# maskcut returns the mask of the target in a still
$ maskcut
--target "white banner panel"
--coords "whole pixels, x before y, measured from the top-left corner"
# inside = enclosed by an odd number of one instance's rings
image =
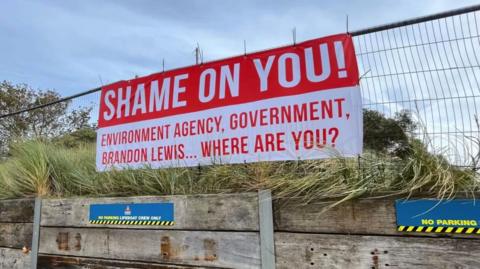
[[[158,74],[129,81],[124,81],[104,87],[102,95],[97,143],[97,169],[103,171],[112,168],[145,168],[183,167],[224,163],[245,163],[263,161],[321,159],[336,156],[352,157],[362,153],[362,110],[357,68],[351,38],[345,34],[309,41],[298,45],[220,61],[200,66]]]

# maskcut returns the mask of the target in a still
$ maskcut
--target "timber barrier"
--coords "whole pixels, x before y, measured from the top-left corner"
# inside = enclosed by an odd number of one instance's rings
[[[272,224],[268,223],[268,204],[262,203],[262,193],[239,193],[235,194],[183,195],[151,197],[42,199],[40,233],[38,249],[38,268],[58,269],[115,268],[271,268],[291,269],[314,268],[480,268],[480,259],[476,256],[480,249],[480,235],[473,234],[419,233],[399,232],[396,223],[394,198],[374,199],[359,199],[343,203],[331,209],[324,211],[331,203],[323,201],[305,205],[280,200],[272,202],[273,214]],[[31,268],[31,259],[34,201],[30,199],[0,201],[0,269]],[[174,203],[175,224],[170,226],[93,224],[89,221],[89,207],[93,204],[126,204],[168,202]],[[269,225],[273,226],[271,231],[265,230]],[[274,245],[274,249],[269,249],[269,244]]]

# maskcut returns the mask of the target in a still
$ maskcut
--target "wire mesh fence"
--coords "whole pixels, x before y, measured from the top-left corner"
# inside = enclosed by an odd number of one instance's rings
[[[419,125],[415,132],[418,137],[427,143],[430,151],[443,154],[451,163],[461,166],[472,166],[473,159],[479,152],[477,141],[479,130],[476,118],[480,109],[480,66],[479,62],[480,44],[478,11],[472,11],[455,15],[355,36],[354,40],[360,72],[363,76],[360,81],[362,92],[364,108],[379,111],[390,118],[402,110],[411,111]]]
[[[361,76],[360,82],[364,109],[379,111],[387,117],[394,117],[398,112],[410,111],[418,125],[414,134],[418,138],[426,141],[430,151],[442,154],[452,163],[459,166],[473,166],[474,157],[479,155],[478,139],[480,134],[477,118],[480,114],[480,33],[480,19],[479,15],[480,5],[463,9],[364,30],[352,32]],[[36,109],[25,107],[16,112],[5,108],[0,110],[0,126],[4,131],[10,120],[35,116],[35,111],[46,110],[63,102],[68,106],[64,113],[68,115],[82,108],[90,108],[91,123],[95,121],[98,114],[100,96],[98,88],[84,93],[57,101],[52,104],[38,104]],[[34,135],[35,122],[28,128],[29,135]]]

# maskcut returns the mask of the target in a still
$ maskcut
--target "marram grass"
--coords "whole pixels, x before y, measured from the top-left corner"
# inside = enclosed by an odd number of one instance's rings
[[[440,198],[450,198],[461,192],[473,193],[478,190],[480,178],[476,172],[470,169],[455,168],[442,158],[428,153],[421,142],[412,142],[410,155],[404,159],[367,152],[359,158],[346,158],[336,157],[326,160],[270,162],[230,165],[213,165],[189,168],[149,169],[114,171],[99,173],[95,171],[95,146],[91,143],[78,148],[67,148],[51,143],[36,141],[30,141],[14,145],[9,159],[0,164],[0,199],[26,197],[39,195],[49,197],[154,195],[242,192],[263,189],[271,189],[275,198],[294,199],[305,203],[323,199],[334,199],[339,202],[359,197],[376,197],[388,195],[399,195],[408,196],[420,193]]]

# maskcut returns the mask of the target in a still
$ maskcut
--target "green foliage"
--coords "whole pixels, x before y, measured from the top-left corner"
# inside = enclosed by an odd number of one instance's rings
[[[58,197],[81,196],[113,196],[215,193],[250,191],[260,189],[271,189],[276,198],[298,199],[306,203],[314,200],[332,198],[342,201],[362,196],[402,195],[411,195],[417,193],[427,193],[440,198],[452,197],[458,192],[469,192],[478,191],[479,175],[468,169],[459,169],[452,166],[442,158],[428,153],[422,143],[414,140],[410,145],[411,155],[403,159],[387,154],[383,155],[370,151],[364,154],[361,159],[335,157],[327,160],[275,162],[262,162],[249,164],[217,165],[189,168],[151,169],[113,171],[99,173],[95,171],[95,144],[85,144],[71,148],[55,143],[32,141],[15,145],[12,151],[12,157],[4,163],[0,163],[0,198],[6,198],[39,195]]]
[[[409,147],[409,137],[411,137],[411,133],[416,129],[416,125],[412,118],[410,113],[406,111],[403,111],[396,114],[394,118],[386,118],[384,115],[377,111],[364,109],[363,113],[364,131],[364,145],[366,149],[372,150],[382,154],[389,153],[395,156],[404,157],[408,156],[410,148]]]
[[[0,165],[0,186],[2,190],[2,194],[5,198],[14,197],[19,197],[33,193],[40,195],[47,195],[50,191],[51,170],[48,164],[47,146],[44,144],[31,141],[18,145],[14,146],[11,150],[12,155],[17,156],[21,156],[21,158],[14,158]]]
[[[75,131],[89,126],[91,108],[79,108],[69,109],[70,102],[61,102],[42,108],[26,112],[0,119],[0,155],[5,154],[8,150],[8,145],[25,139],[40,138],[49,138],[56,137],[62,134]],[[24,84],[13,85],[12,83],[5,81],[0,82],[0,115],[3,115],[40,105],[50,103],[59,100],[61,97],[58,92],[51,90],[41,91],[35,90]]]
[[[63,135],[53,139],[52,141],[56,143],[57,144],[64,146],[68,148],[74,148],[82,146],[86,144],[95,143],[96,141],[96,132],[94,128],[92,127],[86,127],[79,129],[69,133]]]

